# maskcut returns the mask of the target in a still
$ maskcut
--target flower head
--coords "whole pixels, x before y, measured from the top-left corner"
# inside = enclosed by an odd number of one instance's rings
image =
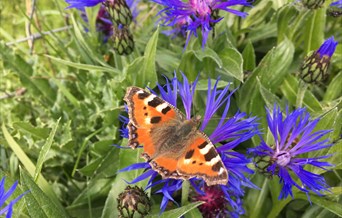
[[[139,1],[135,1],[115,0],[88,1],[74,0],[66,0],[70,4],[69,8],[75,7],[82,11],[81,17],[88,23],[88,19],[86,16],[84,7],[91,7],[97,5],[98,3],[102,3],[97,16],[96,21],[96,30],[103,35],[103,41],[106,42],[109,40],[114,43],[113,47],[115,51],[117,51],[119,55],[129,54],[133,51],[134,47],[134,43],[133,36],[129,30],[129,26],[132,20],[136,18],[137,14],[138,14],[137,5]],[[131,9],[134,13],[132,15]]]
[[[198,207],[204,217],[210,218],[221,217],[225,217],[227,214],[227,209],[229,205],[225,198],[224,192],[222,190],[219,186],[203,186],[203,194],[201,193],[197,193],[191,198],[195,201],[203,201],[204,203]]]
[[[178,29],[188,33],[186,46],[192,34],[197,38],[197,30],[200,29],[202,34],[202,48],[206,44],[209,33],[213,28],[216,23],[217,23],[224,18],[218,15],[218,12],[221,10],[234,14],[238,16],[245,17],[247,14],[243,12],[229,8],[237,5],[250,6],[250,2],[246,0],[190,0],[186,2],[179,0],[153,0],[153,1],[165,7],[158,13],[161,14],[161,20],[164,24],[168,26],[172,26],[176,29],[175,33],[179,33]]]
[[[338,1],[333,2],[329,5],[331,6],[338,7],[338,8],[342,8],[342,0],[338,0]]]
[[[142,188],[140,188],[136,186],[132,187],[129,186],[125,188],[125,190],[121,193],[120,193],[117,200],[118,204],[117,208],[121,216],[119,217],[135,217],[134,214],[137,216],[145,216],[150,212],[151,208],[151,203],[149,198]]]
[[[328,12],[326,12],[330,15],[334,17],[338,17],[342,15],[342,0],[338,0],[338,1],[333,2],[329,5]]]
[[[114,50],[118,52],[119,55],[123,55],[123,54],[127,55],[133,52],[134,47],[134,43],[133,36],[130,31],[126,26],[119,25],[120,26],[116,27],[114,26],[113,36],[112,34],[111,40],[112,40],[114,44],[113,45]]]
[[[325,2],[325,0],[301,0],[301,2],[305,8],[306,7],[308,9],[317,9],[322,7]]]
[[[330,64],[330,60],[332,56],[335,51],[338,42],[334,40],[333,36],[324,41],[324,42],[320,47],[319,49],[315,51],[305,59],[300,71],[300,75],[302,79],[306,82],[310,83],[317,82],[324,80],[328,75],[327,72],[328,72],[328,68]]]
[[[208,137],[215,144],[222,144],[217,150],[223,162],[229,173],[229,180],[227,185],[217,185],[215,186],[224,196],[225,203],[230,205],[233,208],[238,208],[244,194],[243,187],[255,187],[244,174],[254,173],[247,166],[251,161],[241,154],[232,150],[239,144],[249,139],[253,136],[258,133],[257,129],[256,118],[246,118],[246,113],[237,112],[232,117],[227,118],[230,105],[230,98],[234,91],[229,92],[229,85],[222,89],[218,88],[218,79],[212,87],[210,78],[208,81],[207,104],[203,117],[203,121],[199,128],[200,131],[207,131],[208,123],[216,121],[212,118],[217,116],[217,112],[222,109],[221,116],[218,120],[217,126]],[[193,82],[189,82],[185,75],[183,75],[183,82],[179,81],[176,76],[171,79],[167,79],[165,86],[157,85],[161,98],[162,98],[177,108],[177,100],[179,95],[182,104],[178,108],[182,107],[184,109],[186,118],[191,120],[193,105],[193,101],[196,89],[198,78]],[[144,169],[144,172],[130,183],[134,183],[148,178],[148,183],[146,188],[150,188],[159,184],[163,184],[162,188],[156,192],[163,195],[161,206],[161,211],[164,211],[169,201],[172,201],[177,204],[171,195],[182,188],[183,180],[166,178],[158,180],[158,173],[152,169],[150,163],[137,163],[120,170],[127,171],[138,169]],[[194,189],[201,193],[206,190],[204,180],[195,177],[189,179]]]
[[[6,193],[5,188],[5,178],[4,176],[0,182],[0,215],[4,215],[7,212],[6,218],[10,218],[12,215],[13,210],[13,206],[25,193],[19,196],[13,200],[11,200],[7,206],[3,206],[5,205],[5,203],[14,192],[17,186],[18,182],[15,182],[7,191]]]
[[[248,150],[253,156],[261,158],[268,163],[263,169],[272,175],[276,175],[280,178],[280,182],[283,186],[280,194],[279,199],[285,198],[290,194],[293,198],[292,187],[294,186],[307,194],[310,190],[319,195],[324,191],[328,190],[328,186],[325,181],[323,176],[315,174],[304,169],[305,165],[310,165],[324,169],[328,166],[333,166],[327,162],[319,161],[330,156],[309,157],[309,152],[320,150],[331,146],[326,138],[324,141],[322,138],[331,131],[327,130],[313,131],[320,119],[311,120],[309,114],[304,108],[300,108],[290,113],[286,109],[286,114],[284,117],[280,109],[274,106],[273,112],[267,110],[267,120],[269,128],[273,136],[274,142],[272,145],[262,141],[260,145]],[[293,177],[297,177],[302,184],[298,184]],[[262,161],[256,163],[257,166]]]

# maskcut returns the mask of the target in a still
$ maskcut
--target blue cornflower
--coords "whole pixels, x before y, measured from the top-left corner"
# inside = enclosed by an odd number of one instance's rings
[[[335,51],[336,47],[338,43],[339,42],[335,41],[333,36],[325,40],[318,50],[316,52],[320,57],[321,59],[325,57],[330,59],[333,54]]]
[[[337,0],[339,1],[333,2],[329,5],[331,6],[341,8],[342,8],[342,0]]]
[[[100,3],[102,3],[106,1],[107,0],[65,0],[70,6],[67,8],[74,8],[83,9],[85,7],[93,7]]]
[[[223,144],[217,150],[228,172],[229,176],[228,184],[214,186],[224,195],[220,197],[225,200],[223,205],[219,204],[224,214],[228,214],[232,213],[225,205],[241,214],[244,212],[242,205],[242,198],[244,194],[243,187],[255,187],[245,175],[253,173],[247,166],[251,161],[241,154],[233,150],[236,146],[245,141],[258,134],[256,118],[246,118],[246,114],[238,111],[233,117],[227,118],[228,112],[230,105],[230,98],[235,91],[229,92],[229,85],[220,91],[218,88],[218,79],[212,87],[210,78],[208,82],[207,102],[202,124],[199,129],[204,131],[213,117],[219,109],[223,109],[221,118],[218,121],[217,127],[208,136],[214,144]],[[198,78],[192,83],[189,82],[185,75],[183,75],[183,82],[179,81],[176,76],[170,80],[166,78],[166,86],[157,85],[161,98],[162,98],[177,108],[177,100],[179,95],[187,119],[191,118],[192,112],[193,99],[195,92]],[[169,201],[177,202],[172,198],[172,194],[182,187],[183,180],[171,179],[164,179],[156,180],[158,173],[152,169],[149,163],[135,163],[119,171],[119,172],[140,169],[144,169],[144,173],[139,176],[130,183],[135,183],[148,178],[147,189],[163,183],[162,188],[155,193],[164,194],[160,208],[164,211]],[[190,182],[194,189],[198,192],[198,196],[206,196],[207,187],[203,180],[191,177]],[[127,119],[121,119],[121,121],[128,123]],[[203,204],[203,208],[209,205]]]
[[[324,169],[332,164],[320,160],[331,156],[329,155],[314,157],[309,157],[309,152],[316,151],[329,147],[333,144],[328,144],[328,139],[322,140],[331,130],[325,130],[313,131],[320,119],[311,120],[310,115],[305,108],[299,108],[290,113],[287,108],[284,118],[280,109],[275,105],[272,113],[267,108],[267,120],[269,128],[273,136],[274,140],[273,144],[268,144],[263,140],[259,146],[248,150],[254,156],[261,159],[261,161],[257,161],[256,166],[260,168],[259,163],[268,162],[264,168],[265,172],[279,177],[280,182],[283,186],[278,199],[286,198],[290,194],[293,198],[292,187],[294,186],[308,194],[310,190],[319,195],[324,191],[328,191],[328,187],[323,176],[310,172],[304,169],[306,165],[310,165]],[[296,176],[302,184],[298,184],[295,180]]]
[[[320,48],[305,58],[300,70],[300,76],[302,80],[308,83],[311,83],[320,82],[326,79],[328,75],[328,68],[330,64],[330,60],[337,46],[338,42],[334,40],[333,36],[324,41],[324,42],[320,47]]]
[[[237,5],[250,6],[250,1],[246,0],[190,0],[185,2],[180,0],[151,0],[157,3],[166,7],[159,12],[161,15],[161,20],[164,24],[168,26],[172,26],[176,29],[180,29],[180,31],[176,30],[173,32],[177,33],[185,30],[188,34],[186,45],[187,45],[192,34],[197,38],[197,29],[200,29],[202,33],[202,47],[204,47],[207,41],[208,36],[214,25],[224,18],[219,15],[219,11],[222,10],[242,17],[246,17],[247,13],[229,8]]]
[[[0,182],[0,215],[4,215],[7,212],[6,218],[10,218],[12,215],[13,210],[13,206],[17,201],[21,199],[21,198],[25,193],[19,196],[13,200],[11,200],[7,206],[3,206],[5,205],[5,203],[14,192],[17,186],[18,182],[16,181],[10,188],[6,193],[5,190],[5,178],[4,176]]]

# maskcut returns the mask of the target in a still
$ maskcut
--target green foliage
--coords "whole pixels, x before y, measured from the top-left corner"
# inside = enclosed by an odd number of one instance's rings
[[[167,27],[156,25],[158,12],[153,3],[140,2],[138,21],[130,26],[135,42],[133,53],[122,57],[114,51],[112,42],[104,43],[96,30],[95,23],[98,7],[86,9],[91,24],[85,23],[78,12],[72,9],[64,10],[68,6],[62,1],[42,1],[35,3],[35,18],[30,20],[25,14],[27,8],[23,2],[13,5],[8,1],[0,2],[2,24],[0,28],[0,69],[1,73],[0,106],[1,131],[0,136],[0,177],[6,176],[11,181],[18,180],[22,191],[30,190],[15,208],[17,217],[118,217],[116,197],[126,188],[127,183],[143,173],[141,170],[119,173],[117,171],[131,164],[143,161],[140,157],[141,150],[120,149],[112,144],[127,146],[127,140],[122,138],[119,131],[122,125],[118,116],[124,112],[123,97],[128,86],[134,86],[155,88],[157,83],[164,84],[164,76],[183,73],[193,82],[199,75],[198,90],[195,101],[195,112],[203,113],[208,77],[214,81],[218,76],[222,79],[218,85],[221,89],[228,84],[239,90],[232,97],[230,116],[239,110],[259,118],[260,128],[265,135],[269,135],[265,118],[265,107],[272,107],[276,102],[284,110],[287,104],[291,110],[297,107],[306,107],[313,116],[321,118],[316,130],[331,129],[328,139],[336,145],[322,151],[314,152],[315,156],[333,154],[327,160],[336,166],[324,175],[332,189],[323,197],[310,194],[312,205],[307,202],[307,195],[294,191],[294,198],[278,201],[280,186],[277,177],[271,180],[255,174],[252,181],[262,190],[246,190],[245,203],[246,217],[342,217],[341,202],[342,154],[341,150],[342,118],[342,18],[326,17],[327,1],[323,8],[309,11],[299,6],[294,2],[285,0],[256,1],[253,8],[245,9],[250,15],[245,19],[227,15],[215,28],[215,34],[210,35],[206,47],[202,50],[200,38],[192,38],[185,50],[185,38],[180,36],[172,38],[163,34]],[[318,49],[322,42],[332,35],[340,43],[331,60],[328,79],[319,84],[305,85],[297,75],[302,61],[308,52]],[[180,207],[170,204],[161,217],[198,217],[200,213],[197,207],[204,202],[185,202]],[[153,208],[150,217],[158,217],[161,196],[154,194],[154,188],[148,192]],[[40,38],[13,43],[7,43],[26,37],[25,27],[30,26],[32,33],[42,34]],[[260,139],[256,137],[242,145],[243,150],[258,145]],[[61,27],[66,27],[64,31],[45,33]],[[312,168],[312,172],[322,174],[325,170]],[[145,188],[147,181],[141,181],[136,185]],[[17,189],[15,197],[21,193]],[[179,199],[181,193],[175,193]]]

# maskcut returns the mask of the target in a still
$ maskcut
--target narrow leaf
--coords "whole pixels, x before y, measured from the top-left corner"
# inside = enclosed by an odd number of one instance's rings
[[[54,127],[50,133],[49,138],[48,136],[47,140],[41,149],[39,156],[37,161],[36,168],[34,175],[34,181],[37,181],[38,176],[39,176],[44,162],[47,155],[51,147],[53,140],[55,134],[60,120],[60,118],[59,118],[56,123]]]
[[[142,77],[141,81],[146,84],[142,84],[142,86],[145,86],[149,84],[150,87],[154,87],[156,85],[157,81],[157,76],[155,63],[156,61],[156,49],[158,40],[159,32],[159,27],[154,33],[149,41],[146,46],[144,54],[144,61],[142,67],[141,75]]]
[[[27,173],[23,170],[21,172],[21,180],[25,189],[31,191],[25,195],[25,199],[27,207],[27,209],[31,217],[35,217],[44,218],[44,217],[51,218],[70,217],[69,216],[66,212],[61,205],[55,204],[55,202],[51,199],[41,190]]]
[[[314,195],[310,195],[310,201],[326,209],[339,216],[340,218],[342,215],[342,208],[340,203],[328,200],[326,198]],[[299,198],[305,200],[307,200],[307,195],[303,193],[296,193],[295,196],[295,198]]]
[[[13,151],[16,155],[20,161],[29,173],[32,177],[33,176],[36,170],[35,166],[26,154],[13,138],[8,131],[5,125],[3,123],[2,128],[2,130],[5,138],[9,146]],[[58,202],[58,199],[55,193],[49,184],[42,175],[39,175],[39,177],[37,183],[44,192],[52,199],[56,202]]]

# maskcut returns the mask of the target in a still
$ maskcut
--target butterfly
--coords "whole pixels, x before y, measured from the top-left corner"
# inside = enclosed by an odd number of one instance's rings
[[[200,121],[199,117],[195,117],[188,120],[181,111],[161,98],[138,87],[128,87],[124,99],[127,103],[128,108],[129,122],[127,125],[129,132],[129,138],[128,143],[130,147],[134,149],[143,144],[143,150],[142,157],[151,164],[152,169],[158,172],[163,178],[188,179],[195,177],[203,179],[208,186],[220,184],[226,185],[228,181],[228,174],[219,154],[207,135],[198,129]]]

